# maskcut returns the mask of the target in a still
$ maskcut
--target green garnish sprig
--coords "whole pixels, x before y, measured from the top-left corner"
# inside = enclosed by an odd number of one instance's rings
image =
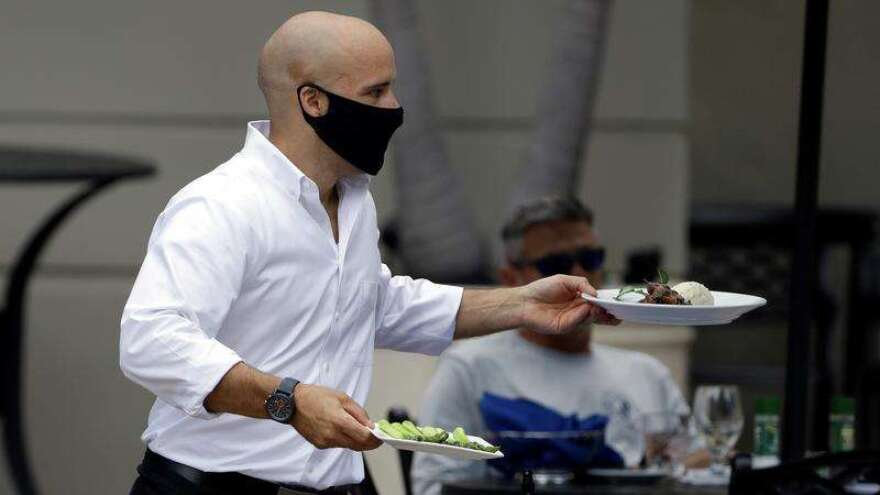
[[[645,288],[640,286],[628,286],[620,289],[618,293],[614,298],[616,300],[620,302],[625,294],[636,293],[647,297],[648,295]]]
[[[628,294],[633,293],[639,294],[645,297],[649,296],[646,286],[625,286],[619,290],[618,294],[613,298],[618,301],[622,301],[622,297]],[[660,284],[668,285],[669,279],[668,273],[661,269],[658,269],[658,280]]]

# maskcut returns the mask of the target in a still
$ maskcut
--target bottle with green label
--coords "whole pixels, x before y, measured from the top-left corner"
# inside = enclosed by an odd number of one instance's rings
[[[778,397],[758,397],[755,402],[754,431],[754,454],[764,456],[778,456],[779,450],[781,401]]]
[[[829,444],[831,452],[843,452],[855,450],[855,406],[854,399],[850,397],[838,396],[832,397],[829,430]]]

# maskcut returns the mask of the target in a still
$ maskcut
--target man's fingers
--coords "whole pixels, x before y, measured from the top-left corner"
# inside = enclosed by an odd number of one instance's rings
[[[371,429],[374,428],[374,423],[370,420],[368,415],[364,409],[352,399],[343,401],[343,409],[349,414],[348,425],[344,432],[354,443],[354,450],[371,450],[381,446],[381,441],[372,434]]]
[[[346,440],[344,447],[358,451],[372,450],[380,446],[382,442],[372,434],[371,430],[366,427],[350,416],[348,416],[341,421],[342,425],[340,432]]]
[[[597,296],[597,291],[590,283],[588,279],[584,277],[564,276],[563,282],[570,292],[577,294],[587,294],[593,296]]]
[[[369,429],[371,429],[375,426],[364,409],[352,399],[343,400],[343,409],[347,412],[359,423]]]
[[[597,290],[591,285],[588,279],[584,278],[584,280],[586,284],[586,289],[580,291],[581,294],[585,294],[596,297],[598,296]]]
[[[370,431],[364,428],[365,433],[366,432],[365,436],[361,436],[360,438],[352,439],[355,441],[353,450],[360,451],[367,451],[376,449],[382,445],[382,441],[375,437]]]
[[[589,321],[605,325],[618,325],[621,321],[609,313],[603,308],[597,305],[589,303],[585,303],[577,308],[578,312],[576,314],[577,322]],[[584,311],[586,313],[581,313],[580,311]]]
[[[591,316],[594,321],[601,324],[608,325],[618,325],[621,321],[609,313],[603,308],[596,305],[591,305]]]
[[[571,322],[568,326],[573,328],[577,325],[590,320],[593,316],[593,306],[587,303],[585,304],[579,304],[570,310],[571,312]]]
[[[613,316],[609,316],[608,319],[602,321],[601,323],[605,325],[616,326],[621,325],[622,321]]]

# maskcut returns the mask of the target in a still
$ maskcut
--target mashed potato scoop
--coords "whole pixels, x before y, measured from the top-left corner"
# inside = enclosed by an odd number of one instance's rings
[[[691,305],[698,306],[711,306],[715,303],[713,294],[707,287],[700,283],[695,281],[685,281],[687,282],[682,282],[672,287],[672,290],[678,293]]]

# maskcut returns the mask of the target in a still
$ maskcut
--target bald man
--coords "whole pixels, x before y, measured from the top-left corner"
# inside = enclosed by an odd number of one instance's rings
[[[379,172],[391,134],[402,124],[403,112],[392,90],[396,69],[391,45],[375,27],[357,18],[313,11],[292,17],[270,37],[259,58],[258,82],[267,102],[269,121],[249,122],[244,148],[227,162],[184,187],[171,199],[154,225],[143,264],[121,318],[120,363],[125,375],[157,396],[142,437],[147,447],[132,494],[355,493],[364,473],[361,453],[381,443],[371,434],[372,422],[363,408],[370,384],[374,347],[437,355],[455,340],[522,326],[550,334],[567,332],[592,319],[612,322],[607,314],[581,300],[579,293],[595,293],[585,278],[556,276],[514,289],[470,290],[392,275],[380,261],[375,207],[369,191],[369,176]]]

